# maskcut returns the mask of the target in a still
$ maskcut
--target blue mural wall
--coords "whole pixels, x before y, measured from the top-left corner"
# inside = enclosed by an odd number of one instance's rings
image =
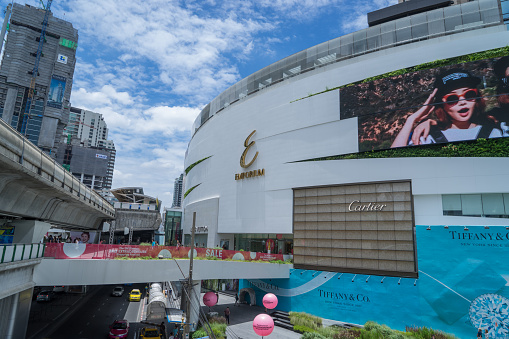
[[[469,226],[467,231],[463,226],[433,226],[429,231],[427,226],[416,226],[417,251],[419,275],[417,279],[347,274],[332,272],[292,270],[289,279],[255,280],[241,280],[240,288],[250,287],[256,291],[258,305],[262,305],[263,294],[270,292],[278,296],[279,301],[277,309],[287,311],[307,312],[324,318],[359,324],[372,320],[400,330],[405,330],[405,326],[426,326],[452,333],[461,338],[474,338],[478,327],[489,330],[491,337],[503,338],[509,336],[509,231],[502,227]]]

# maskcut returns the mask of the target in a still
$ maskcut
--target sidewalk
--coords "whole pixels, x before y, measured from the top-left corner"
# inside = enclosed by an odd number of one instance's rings
[[[209,311],[217,312],[220,316],[224,316],[224,311],[228,306],[230,309],[230,323],[227,329],[227,339],[240,339],[260,338],[253,330],[253,320],[258,314],[265,313],[265,308],[258,306],[250,306],[246,304],[237,304],[240,306],[234,306],[235,302],[234,294],[219,292],[219,301],[215,306],[211,307]],[[301,334],[275,326],[274,329],[270,336],[271,338],[286,339],[296,339],[301,338]],[[204,312],[208,314],[209,308],[203,304],[203,294],[201,292],[200,303]]]

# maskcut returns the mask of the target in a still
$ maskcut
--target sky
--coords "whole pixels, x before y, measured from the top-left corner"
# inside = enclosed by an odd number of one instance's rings
[[[79,35],[76,63],[70,105],[103,114],[109,129],[109,139],[113,140],[117,151],[112,188],[129,187],[143,187],[145,194],[158,198],[166,208],[172,205],[174,180],[184,171],[184,160],[193,122],[203,107],[227,88],[260,69],[297,52],[354,31],[367,27],[367,12],[396,4],[396,0],[166,0],[54,0],[50,8],[54,16],[71,22]],[[15,2],[41,7],[38,0],[19,0]],[[0,0],[3,9],[12,1]]]

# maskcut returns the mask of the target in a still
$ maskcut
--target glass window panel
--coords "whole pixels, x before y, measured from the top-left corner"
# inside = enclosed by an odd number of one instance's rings
[[[428,27],[427,23],[423,24],[422,24],[414,26],[410,29],[412,29],[412,38],[417,38],[426,37],[428,34]]]
[[[488,216],[495,215],[497,216],[505,214],[504,207],[503,195],[501,194],[482,194],[483,211],[483,215]]]
[[[446,18],[454,16],[458,16],[461,15],[461,6],[451,6],[444,8],[444,17]]]
[[[396,42],[396,35],[395,31],[391,31],[393,32],[383,33],[381,35],[381,42],[382,46],[385,46],[390,45]]]
[[[409,40],[412,38],[411,29],[411,27],[407,27],[407,28],[400,29],[396,31],[396,34],[397,42],[401,42]]]
[[[500,13],[497,7],[496,9],[492,9],[486,10],[481,12],[481,18],[484,23],[491,23],[500,22]]]
[[[362,53],[366,51],[366,39],[361,39],[363,40],[355,41],[354,42],[354,53]]]
[[[322,43],[316,46],[316,54],[318,58],[322,57],[328,54],[329,53],[328,48],[329,48],[328,43],[329,42],[324,42],[326,43]]]
[[[381,29],[380,25],[376,25],[378,26],[371,27],[367,29],[366,30],[366,36],[368,37],[372,37],[379,36],[381,31]]]
[[[334,53],[339,54],[340,54],[340,38],[337,38],[330,41],[329,42],[329,53],[334,54]]]
[[[462,215],[467,216],[481,216],[482,214],[482,204],[481,195],[479,194],[473,194],[469,195],[461,195],[462,205]]]
[[[379,35],[374,37],[369,37],[367,40],[367,50],[372,50],[381,47],[381,36]]]
[[[428,22],[428,30],[430,35],[437,34],[441,34],[445,32],[445,24],[444,20],[435,20],[437,21]]]
[[[509,1],[505,1],[501,2],[502,13],[506,14],[509,13]]]
[[[458,194],[454,195],[442,195],[442,202],[443,210],[446,211],[460,211],[462,210],[461,203],[461,196]]]
[[[353,44],[351,44],[343,45],[342,43],[341,48],[341,56],[349,56],[353,54]]]
[[[461,27],[462,23],[462,21],[461,16],[456,16],[454,17],[449,17],[445,19],[445,30],[448,31],[452,31],[456,29]]]
[[[504,203],[505,209],[505,215],[508,215],[509,217],[509,193],[504,193],[503,196]]]
[[[385,33],[395,31],[395,22],[393,21],[385,23],[384,22],[381,26],[381,33]]]
[[[465,3],[461,5],[461,11],[463,14],[468,13],[479,12],[479,4],[477,1],[473,1],[471,2]]]
[[[475,12],[473,13],[463,14],[462,18],[463,24],[464,25],[466,25],[474,23],[480,23],[481,21],[480,13],[479,12]]]
[[[395,26],[396,30],[407,27],[410,27],[411,25],[411,21],[410,17],[406,17],[402,18],[395,20]]]
[[[431,21],[443,19],[444,17],[443,9],[438,9],[436,10],[435,10],[427,12],[427,17],[428,21]]]
[[[481,10],[496,8],[498,7],[498,2],[495,0],[479,0],[479,6]]]
[[[427,22],[427,17],[426,13],[419,13],[421,14],[417,14],[410,17],[411,19],[412,26],[425,23]]]

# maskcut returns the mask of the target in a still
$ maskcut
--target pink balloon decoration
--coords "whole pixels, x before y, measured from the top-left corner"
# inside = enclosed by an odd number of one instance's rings
[[[206,292],[203,297],[203,301],[206,306],[210,307],[214,306],[217,302],[217,295],[213,292]]]
[[[273,309],[277,306],[278,302],[278,301],[277,297],[273,294],[271,293],[267,293],[263,298],[263,305],[268,309]]]
[[[261,336],[266,336],[271,334],[274,328],[274,322],[272,318],[268,315],[266,314],[258,314],[253,321],[253,328],[256,334],[260,335]]]

